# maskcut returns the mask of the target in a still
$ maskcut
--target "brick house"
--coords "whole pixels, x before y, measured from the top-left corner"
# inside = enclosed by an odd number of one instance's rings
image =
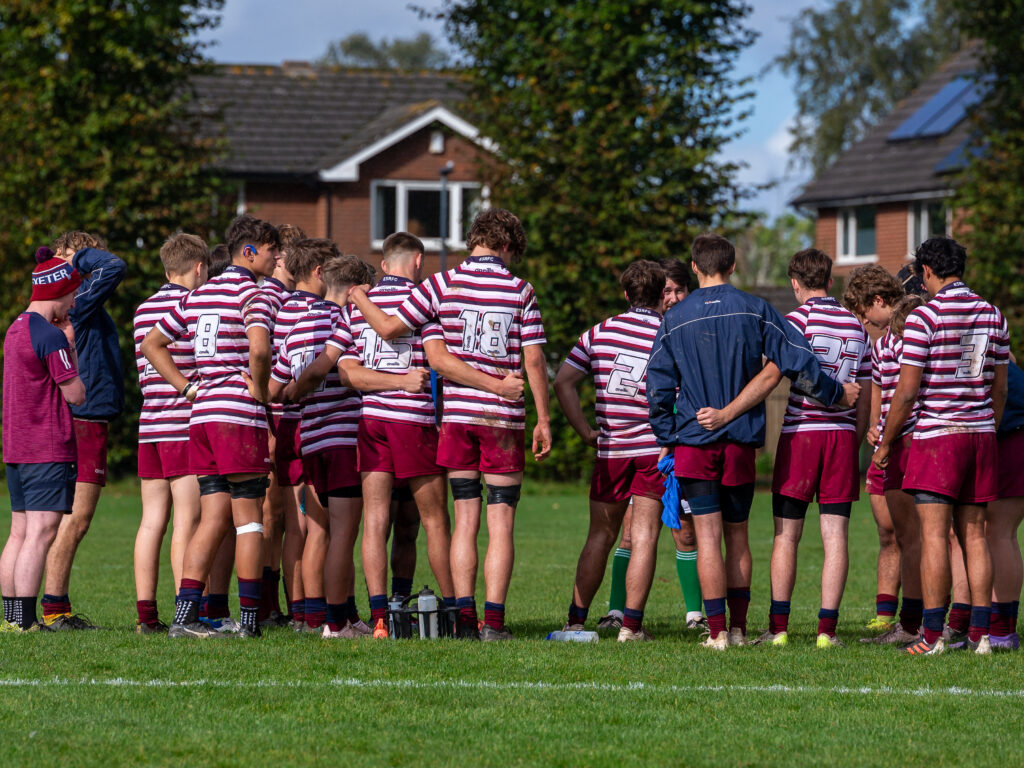
[[[957,219],[947,203],[953,191],[951,175],[965,164],[969,129],[968,112],[979,100],[984,86],[973,79],[977,58],[976,48],[968,47],[955,54],[858,142],[840,155],[833,165],[808,184],[790,204],[815,213],[815,246],[833,256],[839,276],[862,264],[877,263],[896,273],[919,243],[935,234],[955,234]]]
[[[195,81],[199,108],[227,143],[227,154],[218,164],[219,170],[240,182],[238,208],[277,224],[290,223],[301,227],[309,236],[332,238],[342,250],[376,262],[382,240],[391,231],[408,230],[425,241],[427,274],[440,268],[441,235],[449,252],[464,248],[463,235],[478,207],[486,204],[487,191],[479,180],[479,166],[489,155],[487,141],[452,108],[461,100],[456,78],[435,72],[409,73],[322,69],[303,62],[286,62],[280,66],[226,65]],[[442,233],[442,169],[450,164],[444,183],[447,201],[446,231]]]

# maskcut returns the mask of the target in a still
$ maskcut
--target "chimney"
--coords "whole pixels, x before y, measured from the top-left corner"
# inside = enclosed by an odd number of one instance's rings
[[[316,71],[312,64],[308,61],[294,60],[282,62],[282,69],[285,74],[291,77],[301,77],[312,78],[316,77]]]

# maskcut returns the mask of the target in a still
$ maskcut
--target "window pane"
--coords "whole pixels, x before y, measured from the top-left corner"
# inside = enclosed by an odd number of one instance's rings
[[[374,226],[373,239],[381,240],[396,231],[396,188],[392,186],[376,186],[373,215]]]
[[[460,231],[456,233],[452,233],[452,239],[462,240],[471,225],[472,221],[482,208],[482,204],[483,200],[480,187],[462,187],[462,208],[460,222]]]
[[[856,247],[855,256],[872,255],[876,254],[875,219],[876,210],[874,206],[863,206],[856,209]]]
[[[928,220],[928,236],[939,235],[946,235],[946,210],[945,205],[941,202],[932,202],[927,204]]]
[[[407,194],[407,219],[406,228],[409,233],[421,238],[437,238],[441,236],[440,218],[441,214],[440,206],[441,196],[439,190],[409,190]]]
[[[843,211],[842,216],[843,235],[842,242],[842,255],[847,256],[852,256],[855,251],[854,245],[855,229],[855,219],[852,211]]]

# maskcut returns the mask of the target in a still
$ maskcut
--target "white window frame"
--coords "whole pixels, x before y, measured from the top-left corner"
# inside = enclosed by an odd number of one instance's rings
[[[841,208],[837,210],[836,264],[844,266],[849,265],[860,265],[874,263],[878,260],[877,252],[878,240],[877,206],[875,221],[876,243],[876,253],[872,254],[858,255],[845,252],[846,243],[851,240],[855,245],[857,236],[856,225],[856,207]],[[852,227],[851,238],[847,237],[847,227]]]
[[[912,260],[917,247],[920,244],[916,242],[917,220],[917,211],[920,210],[925,223],[925,231],[932,235],[931,229],[928,211],[928,206],[937,203],[943,204],[945,209],[944,234],[948,236],[952,235],[952,208],[949,204],[949,200],[945,198],[931,198],[933,199],[916,200],[909,203],[907,207],[907,259]]]
[[[377,231],[377,213],[376,208],[377,190],[381,187],[395,187],[396,194],[395,231],[407,231],[407,193],[412,190],[424,190],[441,192],[441,181],[405,180],[378,179],[370,182],[370,207],[371,247],[379,250],[383,245],[383,239],[374,238],[372,234]],[[450,195],[448,234],[445,244],[448,249],[457,250],[466,248],[464,226],[468,227],[468,222],[464,223],[460,221],[464,189],[478,189],[481,193],[483,208],[489,208],[489,189],[480,182],[449,181],[446,185]],[[441,238],[421,238],[426,251],[440,252]]]

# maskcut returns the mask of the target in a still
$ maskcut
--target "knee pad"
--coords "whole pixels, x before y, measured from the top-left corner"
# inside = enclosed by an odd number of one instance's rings
[[[255,533],[262,536],[265,527],[260,523],[252,522],[241,526],[236,527],[236,535],[240,536],[246,534]]]
[[[228,481],[229,486],[232,499],[262,499],[268,486],[268,479],[266,475],[242,481]]]
[[[715,481],[690,479],[679,477],[680,488],[687,503],[690,508],[690,514],[697,516],[720,511],[719,484]]]
[[[801,520],[805,518],[807,510],[809,506],[809,502],[786,496],[777,493],[773,495],[772,502],[773,516],[785,519]],[[821,512],[824,513],[824,507]]]
[[[328,491],[327,496],[329,498],[362,498],[362,490],[361,485],[353,485],[351,486],[346,486]]]
[[[820,515],[833,515],[850,518],[852,509],[852,502],[844,502],[840,503],[819,503],[819,511]]]
[[[956,500],[951,497],[936,493],[924,491],[916,491],[914,495],[915,504],[939,504],[954,505]]]
[[[521,485],[496,486],[488,486],[488,504],[505,504],[514,508],[517,506],[521,493]]]
[[[482,484],[479,479],[451,478],[449,482],[454,500],[473,500],[482,498]]]
[[[199,475],[198,482],[201,496],[219,493],[230,493],[231,489],[228,481],[224,475]]]
[[[720,493],[720,498],[723,522],[730,523],[742,523],[748,521],[755,488],[754,482],[737,486],[722,486]]]

